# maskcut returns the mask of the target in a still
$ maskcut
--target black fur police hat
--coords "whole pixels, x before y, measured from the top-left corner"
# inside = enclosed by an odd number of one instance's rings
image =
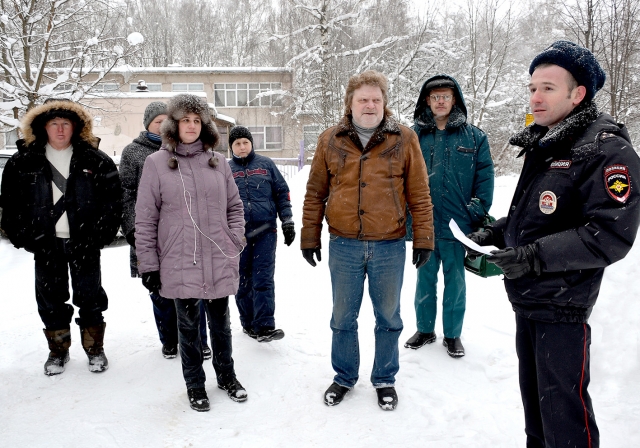
[[[603,87],[606,77],[605,73],[593,54],[587,49],[569,41],[556,41],[534,58],[529,69],[530,76],[540,64],[547,63],[557,65],[565,69],[571,73],[578,83],[586,88],[586,94],[585,101],[591,100],[598,91]]]

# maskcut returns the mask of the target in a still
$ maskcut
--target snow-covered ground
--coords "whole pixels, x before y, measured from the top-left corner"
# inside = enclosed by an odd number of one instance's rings
[[[46,377],[41,371],[48,352],[34,298],[33,259],[28,253],[14,249],[6,240],[0,240],[0,447],[255,447],[362,447],[385,446],[443,448],[454,447],[524,447],[523,415],[518,386],[517,361],[514,346],[514,317],[500,278],[483,279],[467,274],[468,294],[463,340],[468,355],[458,360],[450,358],[442,345],[441,323],[437,324],[438,341],[415,352],[401,347],[400,370],[396,380],[400,406],[392,413],[377,408],[375,391],[368,380],[373,359],[373,317],[370,301],[365,297],[360,317],[361,380],[340,406],[329,408],[322,401],[323,391],[331,384],[330,341],[331,294],[326,249],[321,263],[314,269],[302,259],[297,240],[290,248],[284,245],[279,234],[276,275],[276,323],[287,332],[283,340],[262,345],[242,334],[235,304],[231,303],[233,341],[237,376],[249,393],[248,402],[234,403],[216,386],[212,365],[206,362],[211,412],[197,413],[189,407],[179,359],[165,360],[161,354],[150,301],[139,279],[129,278],[128,246],[103,249],[103,283],[109,297],[105,348],[111,367],[101,375],[89,372],[76,325],[72,324],[71,360],[62,376]],[[597,305],[592,316],[592,395],[603,447],[640,447],[640,300],[640,243],[625,260],[608,268]],[[416,331],[413,304],[416,271],[411,264],[409,244],[402,301],[405,329],[400,338],[401,344]],[[515,177],[498,178],[492,215],[504,216],[515,184]],[[296,225],[300,220],[308,167],[290,180]]]

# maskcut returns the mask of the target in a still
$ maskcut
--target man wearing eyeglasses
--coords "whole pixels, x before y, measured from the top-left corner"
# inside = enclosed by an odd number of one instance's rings
[[[452,218],[466,234],[480,224],[492,204],[494,183],[494,170],[487,138],[483,131],[467,122],[467,112],[462,92],[455,79],[447,75],[436,75],[425,82],[420,92],[414,115],[414,129],[418,135],[421,148],[427,167],[433,205],[433,214],[436,243],[434,252],[426,264],[419,268],[415,296],[417,331],[405,344],[406,348],[416,349],[436,341],[435,324],[437,313],[437,275],[442,263],[444,278],[444,291],[442,305],[442,318],[444,335],[443,344],[452,358],[460,358],[466,354],[460,339],[466,304],[466,289],[464,264],[465,248],[454,238],[448,223]],[[410,230],[410,221],[406,226]]]

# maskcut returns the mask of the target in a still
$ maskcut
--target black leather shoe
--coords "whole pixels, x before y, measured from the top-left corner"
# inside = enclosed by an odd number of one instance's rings
[[[178,349],[177,348],[177,344],[164,344],[162,348],[162,354],[164,358],[169,359],[176,358],[177,356]]]
[[[465,356],[465,350],[461,342],[460,338],[449,338],[445,337],[443,341],[443,345],[447,348],[447,352],[451,357],[455,358],[459,358]]]
[[[344,398],[346,394],[350,389],[346,387],[340,385],[334,382],[325,392],[324,397],[324,401],[326,405],[330,406],[334,406],[340,404]]]
[[[392,385],[391,387],[386,387],[376,388],[376,391],[378,399],[378,405],[384,410],[393,410],[397,407],[398,401],[398,397],[395,389]]]
[[[284,334],[283,330],[279,329],[267,328],[262,328],[257,334],[256,338],[258,342],[270,342],[274,340],[279,340],[283,338],[285,334]]]
[[[403,347],[413,349],[415,350],[427,344],[432,343],[436,341],[436,336],[435,332],[423,333],[417,331],[410,339],[409,338]]]

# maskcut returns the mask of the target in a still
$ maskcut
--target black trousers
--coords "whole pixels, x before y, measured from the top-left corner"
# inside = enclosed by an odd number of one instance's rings
[[[206,376],[202,365],[203,361],[201,336],[199,326],[201,315],[201,299],[174,299],[177,315],[180,352],[183,374],[188,389],[205,387]],[[235,378],[234,363],[232,356],[232,341],[228,303],[228,296],[211,300],[202,300],[208,317],[211,339],[212,361],[218,384],[225,384]]]
[[[73,306],[67,303],[70,297],[69,288],[69,271],[73,293],[72,303],[80,309],[75,322],[82,328],[98,325],[104,322],[102,313],[108,308],[108,298],[101,284],[100,249],[86,249],[79,253],[71,253],[68,246],[68,239],[56,238],[55,249],[45,254],[39,252],[34,256],[35,264],[35,291],[39,314],[47,330],[57,330],[69,328],[74,311]]]
[[[599,432],[597,427],[590,397],[587,390],[590,380],[589,359],[590,338],[591,329],[587,323],[550,323],[532,320],[516,315],[516,348],[519,361],[519,374],[520,386],[525,415],[525,430],[528,448],[599,448]]]

